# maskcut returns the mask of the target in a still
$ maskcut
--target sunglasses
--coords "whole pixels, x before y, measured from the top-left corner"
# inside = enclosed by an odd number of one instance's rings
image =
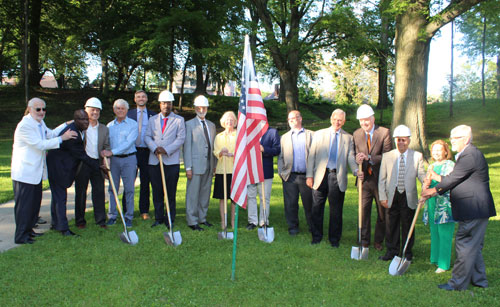
[[[47,108],[35,108],[36,113],[37,112],[44,111],[45,113],[46,109]]]

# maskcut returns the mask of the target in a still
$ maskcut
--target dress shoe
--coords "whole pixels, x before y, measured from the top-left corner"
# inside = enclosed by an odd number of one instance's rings
[[[447,283],[445,284],[439,284],[438,287],[440,289],[446,290],[449,291],[457,290],[451,286]]]
[[[106,225],[111,226],[115,224],[116,223],[116,219],[112,218],[110,218],[106,224]]]
[[[155,221],[151,226],[151,228],[153,228],[163,223],[160,222],[158,221]]]
[[[77,228],[81,229],[85,229],[86,227],[86,225],[84,224],[79,224],[81,225],[77,225]]]
[[[189,229],[190,228],[195,231],[204,231],[204,229],[202,228],[197,224],[193,225],[189,225]]]
[[[381,256],[378,258],[379,260],[388,261],[392,260],[394,257],[394,255],[386,254],[382,256]]]
[[[289,235],[294,236],[298,235],[299,231],[299,229],[291,229],[287,232],[289,232]]]
[[[199,223],[208,227],[212,227],[214,225],[210,223],[207,221],[206,221],[202,223]]]
[[[314,239],[311,241],[311,245],[316,245],[320,243],[321,241],[322,240]]]
[[[30,238],[27,239],[23,241],[17,241],[14,243],[19,244],[32,244],[36,241],[34,239]]]
[[[150,215],[147,213],[143,213],[142,215],[141,213],[141,218],[144,220],[149,220],[150,219]]]
[[[249,223],[246,227],[247,230],[252,230],[256,228],[257,226],[255,224],[251,223]]]
[[[101,228],[106,229],[108,228],[106,224],[103,224],[98,226]]]
[[[339,248],[339,242],[331,242],[331,247],[335,248]]]
[[[362,244],[362,247],[365,248],[369,248],[369,244]]]
[[[30,233],[30,236],[31,238],[43,236],[45,234],[41,233],[37,233],[33,231]]]
[[[37,224],[45,224],[48,222],[39,216],[37,222]]]
[[[438,274],[446,272],[446,270],[439,268],[437,268],[435,272],[436,273]]]
[[[374,243],[374,247],[376,250],[381,251],[383,248],[382,244],[380,243]]]
[[[69,230],[61,231],[61,234],[64,236],[79,236],[73,232],[72,231],[68,229]]]

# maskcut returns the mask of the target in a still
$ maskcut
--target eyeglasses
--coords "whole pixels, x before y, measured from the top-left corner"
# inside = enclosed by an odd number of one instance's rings
[[[464,136],[455,136],[450,138],[451,140],[455,140],[460,139],[466,137]]]
[[[44,113],[46,110],[46,108],[35,108],[33,109],[37,112],[43,111]]]

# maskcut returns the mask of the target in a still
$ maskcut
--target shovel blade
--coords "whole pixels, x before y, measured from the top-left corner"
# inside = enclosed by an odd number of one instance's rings
[[[122,242],[132,245],[136,245],[138,242],[138,237],[135,231],[131,231],[127,233],[126,232],[122,232],[119,236]]]
[[[267,227],[267,232],[265,228],[259,228],[258,231],[258,236],[261,241],[268,243],[270,243],[274,241],[274,228],[272,227]]]
[[[351,259],[357,260],[361,260],[361,247],[357,247],[353,246],[351,250]]]
[[[389,267],[389,271],[390,275],[396,276],[399,275],[403,275],[407,270],[411,263],[411,261],[410,261],[405,258],[402,258],[398,256],[394,257]]]
[[[225,240],[223,239],[229,240],[233,240],[234,236],[233,232],[228,232],[222,231],[224,232],[219,232],[218,235],[218,239],[221,240]]]
[[[164,232],[163,234],[166,244],[169,245],[174,246],[174,247],[179,245],[182,243],[182,239],[181,235],[179,231],[178,231],[172,233],[168,232]]]
[[[369,248],[363,247],[362,248],[361,255],[361,259],[364,260],[368,260],[369,250]]]
[[[174,232],[173,233],[173,240],[174,238],[173,242],[174,246],[177,246],[181,244],[182,243],[182,239],[180,231],[176,231]]]
[[[173,241],[173,239],[170,233],[168,232],[164,232],[163,235],[165,242],[167,245],[174,246]]]

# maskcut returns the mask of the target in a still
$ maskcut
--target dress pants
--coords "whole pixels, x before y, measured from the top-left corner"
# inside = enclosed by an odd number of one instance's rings
[[[94,170],[85,163],[81,163],[79,172],[76,174],[75,181],[75,222],[77,226],[86,224],[85,216],[86,202],[87,189],[89,181],[90,181],[92,188],[92,201],[94,212],[94,218],[97,225],[104,225],[106,221],[105,202],[105,187],[104,178],[100,170]]]
[[[264,197],[262,189],[262,183],[251,184],[247,186],[247,206],[248,222],[255,225],[263,226],[266,220],[269,225],[270,201],[273,178],[269,178],[264,180],[265,203],[266,215],[264,219],[264,212],[263,201]],[[257,212],[257,193],[259,196],[260,202],[259,219]]]
[[[150,201],[150,187],[149,160],[149,156],[150,152],[148,148],[136,147],[137,151],[136,154],[137,162],[137,166],[136,177],[139,171],[140,181],[139,209],[140,214],[149,213]],[[124,212],[126,212],[126,199],[125,194],[122,197],[122,205],[124,209]]]
[[[484,263],[482,253],[484,242],[484,238],[488,222],[488,218],[484,219],[477,219],[462,221],[458,222],[458,227],[455,239],[456,255],[456,260],[452,272],[452,276],[448,283],[449,285],[458,290],[466,290],[470,282],[477,287],[488,287],[488,282],[486,276]]]
[[[298,217],[299,207],[298,203],[300,194],[309,231],[311,231],[311,227],[312,223],[311,219],[312,201],[312,189],[307,186],[305,173],[296,173],[292,172],[286,181],[283,181],[283,186],[284,208],[286,221],[288,225],[288,232],[297,232],[299,229],[299,215]]]
[[[110,168],[114,183],[114,184],[118,192],[120,185],[120,178],[122,179],[124,187],[124,193],[126,200],[126,209],[125,218],[132,221],[134,212],[134,186],[137,164],[136,156],[134,155],[124,157],[120,157],[112,156]],[[116,219],[119,213],[117,211],[116,204],[111,185],[110,185],[108,190],[110,196],[108,218],[111,219]]]
[[[406,196],[406,192],[400,193],[396,189],[394,196],[393,202],[388,214],[389,220],[389,232],[386,237],[387,254],[394,256],[396,255],[400,255],[406,242],[413,218],[415,214],[415,210],[408,207]],[[415,231],[414,231],[409,241],[404,257],[413,258],[412,249],[415,237]],[[401,234],[401,240],[399,239]]]
[[[378,190],[378,178],[373,175],[375,174],[370,175],[366,174],[365,180],[363,181],[362,202],[362,207],[363,217],[361,231],[361,244],[365,245],[369,245],[371,241],[371,216],[373,200],[375,200],[375,205],[377,212],[377,217],[374,236],[374,242],[381,244],[383,243],[386,233],[389,233],[388,225],[387,221],[388,209],[380,205]]]
[[[67,217],[67,188],[61,185],[56,181],[49,179],[51,194],[51,225],[52,229],[59,231],[65,231],[69,229]]]
[[[317,190],[312,191],[313,202],[312,209],[312,236],[313,242],[321,242],[323,235],[323,222],[325,205],[327,198],[330,206],[329,233],[329,240],[331,244],[338,244],[341,238],[342,232],[342,221],[343,207],[345,192],[340,191],[337,179],[337,173],[334,171],[330,172],[327,170],[320,185]]]
[[[213,175],[213,170],[208,167],[205,173],[200,175],[193,174],[192,179],[187,179],[186,192],[186,217],[188,226],[191,226],[206,222],[206,217],[208,209]]]
[[[15,203],[14,210],[14,215],[16,224],[15,237],[14,239],[15,243],[23,243],[30,238],[29,237],[38,219],[38,213],[40,209],[42,194],[42,182],[35,185],[13,180],[13,187]]]
[[[163,185],[161,175],[160,163],[156,165],[149,165],[149,170],[153,194],[153,201],[155,213],[155,220],[161,223],[168,225],[168,217],[165,209]],[[165,179],[172,225],[174,223],[176,214],[176,192],[180,167],[178,163],[173,165],[164,165]]]

